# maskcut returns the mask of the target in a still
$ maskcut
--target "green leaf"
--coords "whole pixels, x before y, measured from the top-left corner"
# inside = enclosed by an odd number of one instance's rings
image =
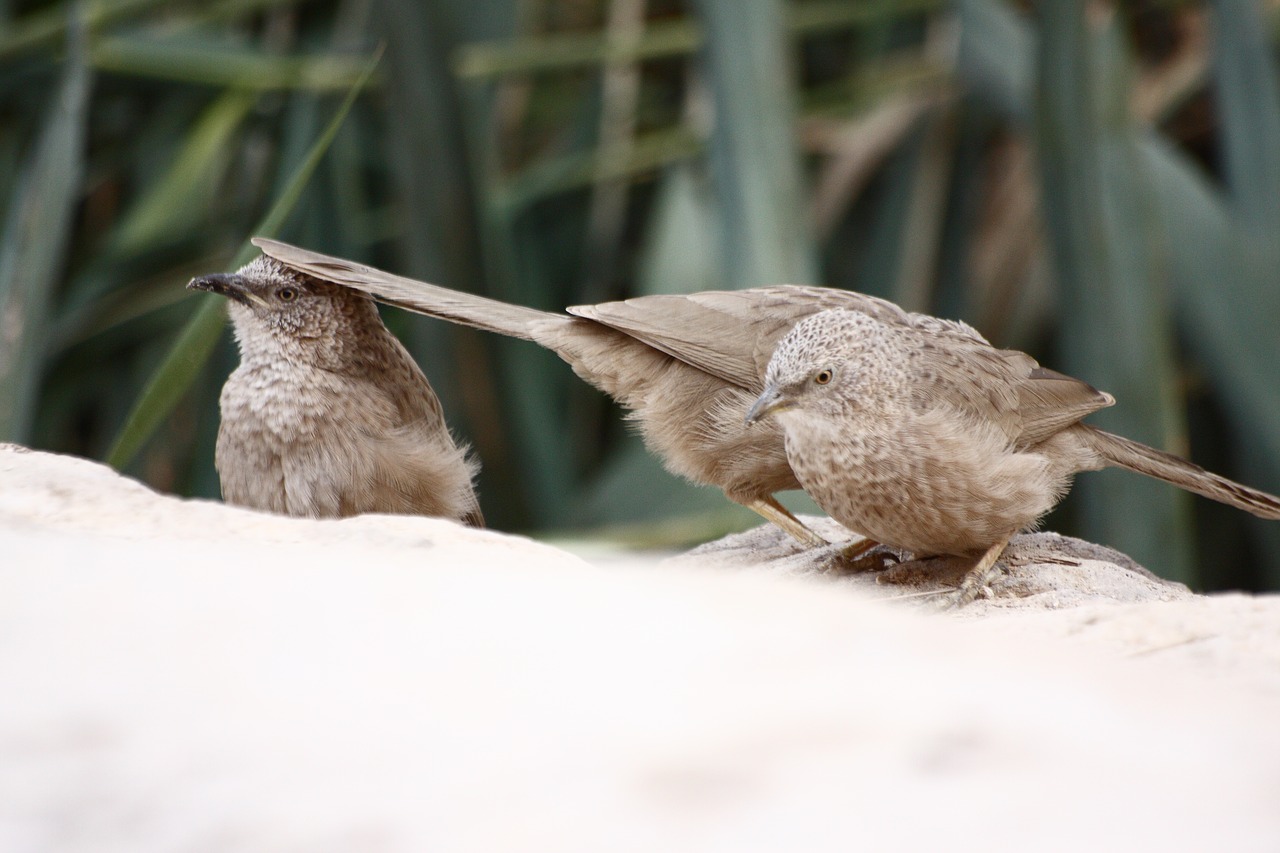
[[[0,36],[0,61],[12,59],[23,54],[45,49],[55,48],[71,28],[68,24],[67,4],[51,4],[46,8],[31,13],[12,23]],[[112,0],[111,2],[81,3],[83,29],[91,32],[164,4],[168,0]]]
[[[1176,395],[1170,311],[1163,294],[1163,272],[1152,249],[1158,237],[1149,182],[1141,168],[1137,130],[1127,114],[1128,75],[1118,34],[1114,29],[1097,39],[1088,31],[1083,6],[1045,0],[1040,4],[1035,137],[1047,233],[1056,272],[1061,318],[1061,344],[1067,371],[1115,394],[1120,404],[1093,417],[1099,425],[1151,445],[1179,450],[1186,444]],[[1165,576],[1191,583],[1188,496],[1168,486],[1131,475],[1082,479],[1077,489],[1087,537],[1120,548]]]
[[[130,35],[103,37],[94,42],[92,61],[96,68],[118,74],[254,91],[289,89],[303,89],[313,91],[339,91],[349,89],[365,76],[358,61],[343,53],[302,56],[278,56],[250,50],[231,44],[221,44],[194,36],[163,38]]]
[[[1005,3],[998,0],[955,0],[960,24],[960,33],[957,68],[962,77],[969,82],[975,94],[1018,122],[1029,122],[1032,114],[1032,96],[1035,77],[1035,44],[1030,28]]]
[[[642,62],[689,55],[703,45],[703,30],[689,20],[677,19],[648,21],[642,34],[634,40],[616,42],[598,33],[558,33],[465,43],[459,48],[455,65],[458,76],[465,80],[483,80],[507,75],[575,70],[579,67]],[[785,30],[792,35],[807,35],[889,24],[943,8],[946,0],[884,0],[874,3],[851,3],[846,0],[809,0],[809,2],[789,4],[783,9]]]
[[[719,233],[717,213],[700,170],[689,164],[679,164],[664,171],[658,185],[657,194],[650,216],[638,276],[638,290],[642,294],[679,293],[723,288],[711,241],[705,237]]]
[[[1272,42],[1257,4],[1251,0],[1214,0],[1214,46],[1215,94],[1221,117],[1224,160],[1229,194],[1239,222],[1255,236],[1267,242],[1273,256],[1280,256],[1280,73],[1272,57]],[[1266,271],[1273,277],[1275,266]]]
[[[1276,324],[1280,319],[1280,289],[1276,283],[1280,262],[1280,74],[1273,59],[1271,39],[1257,5],[1239,0],[1215,0],[1214,88],[1221,118],[1221,135],[1231,226],[1214,234],[1222,246],[1219,266],[1200,270],[1200,277],[1186,295],[1197,307],[1196,335],[1213,329],[1212,338],[1203,340],[1203,358],[1214,367],[1233,411],[1233,424],[1239,433],[1237,468],[1253,483],[1274,492],[1280,491],[1280,383],[1276,383]],[[1255,525],[1271,559],[1262,566],[1271,589],[1280,585],[1280,524],[1262,523]],[[1203,244],[1204,233],[1187,236],[1186,251]],[[1204,251],[1199,259],[1184,258],[1190,269],[1202,266]],[[1225,306],[1231,313],[1220,316]]]
[[[793,128],[796,114],[792,69],[781,0],[696,0],[694,6],[708,35],[702,56],[715,101],[715,121],[709,154],[724,227],[722,249],[727,283],[738,288],[779,282],[814,283],[818,280],[816,252],[808,226],[799,153]]]
[[[1280,423],[1280,391],[1275,384],[1274,342],[1276,315],[1264,311],[1242,310],[1243,305],[1224,293],[1228,277],[1224,272],[1231,267],[1233,221],[1216,188],[1181,151],[1152,132],[1142,147],[1143,171],[1150,175],[1170,255],[1168,270],[1179,299],[1195,322],[1188,324],[1188,339],[1197,355],[1207,363],[1232,400],[1241,427],[1253,426],[1258,441],[1249,443],[1251,457],[1280,460],[1280,430],[1268,425]],[[1268,358],[1241,358],[1242,353],[1266,354],[1270,350]],[[1257,347],[1241,348],[1256,340]]]
[[[190,224],[202,216],[228,162],[232,137],[254,106],[256,98],[245,92],[229,91],[207,108],[186,138],[184,146],[161,179],[157,181],[131,210],[117,232],[112,250],[122,255],[134,252],[175,229],[175,220]]]
[[[120,470],[130,462],[159,425],[166,419],[193,382],[212,352],[225,321],[225,308],[221,299],[214,296],[203,296],[204,303],[184,328],[173,346],[145,387],[126,420],[107,458],[107,463]],[[382,53],[381,49],[374,55],[325,130],[316,141],[269,212],[252,231],[252,235],[274,236],[293,209],[344,120],[376,68]],[[238,268],[255,256],[256,250],[247,238],[230,266]]]
[[[1280,385],[1276,384],[1275,331],[1280,312],[1274,307],[1275,289],[1248,289],[1240,278],[1236,239],[1239,233],[1216,187],[1179,151],[1153,133],[1142,148],[1145,170],[1152,176],[1162,226],[1168,237],[1170,278],[1189,322],[1185,323],[1189,347],[1208,369],[1210,380],[1222,394],[1229,412],[1237,477],[1252,486],[1280,494]],[[1270,589],[1280,588],[1280,524],[1257,520],[1253,527],[1269,557],[1257,567]]]
[[[46,120],[9,211],[0,250],[0,382],[0,438],[25,442],[32,418],[39,378],[44,365],[46,320],[52,295],[60,276],[81,187],[91,77],[87,64],[83,26],[73,27],[73,37],[64,72]]]

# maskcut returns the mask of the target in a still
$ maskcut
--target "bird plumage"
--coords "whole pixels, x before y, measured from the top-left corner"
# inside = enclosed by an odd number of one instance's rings
[[[449,434],[438,398],[414,360],[382,323],[371,298],[297,272],[263,256],[233,274],[194,279],[191,287],[228,295],[230,314],[242,361],[225,383],[220,400],[222,416],[215,457],[225,499],[231,503],[297,516],[340,517],[373,512],[430,515],[484,523],[471,482],[477,467]]]

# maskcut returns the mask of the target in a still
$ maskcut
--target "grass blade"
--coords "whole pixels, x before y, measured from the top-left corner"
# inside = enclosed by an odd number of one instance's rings
[[[206,109],[188,136],[185,144],[166,172],[131,210],[115,236],[113,250],[123,255],[135,252],[175,228],[175,218],[181,218],[185,223],[194,223],[206,208],[208,200],[213,196],[228,162],[233,136],[253,107],[256,99],[248,93],[233,90],[226,93]]]
[[[1275,254],[1280,252],[1280,73],[1272,59],[1271,39],[1256,3],[1251,0],[1217,0],[1213,3],[1215,27],[1215,93],[1222,120],[1224,161],[1229,192],[1238,222],[1265,240]]]
[[[792,69],[784,35],[782,3],[774,0],[697,0],[694,5],[708,35],[704,50],[704,61],[715,100],[715,118],[710,155],[724,226],[722,247],[727,283],[738,288],[777,282],[814,283],[818,280],[816,255],[807,221],[802,177],[794,130],[795,104]]]
[[[64,74],[23,179],[10,208],[0,248],[0,316],[5,320],[0,335],[0,418],[0,439],[26,441],[45,355],[45,325],[51,298],[61,272],[77,203],[80,197],[91,77],[88,67],[83,26],[72,26],[73,36]]]
[[[1215,186],[1182,153],[1153,134],[1143,149],[1144,167],[1153,178],[1163,228],[1168,235],[1170,277],[1185,312],[1193,319],[1186,324],[1188,344],[1198,359],[1206,365],[1215,385],[1230,408],[1236,478],[1271,492],[1280,492],[1280,391],[1275,382],[1274,331],[1276,312],[1267,309],[1263,294],[1242,295],[1229,293],[1233,264],[1233,222]],[[1280,525],[1260,520],[1253,526],[1269,557],[1259,569],[1271,589],[1280,588]]]
[[[253,91],[300,89],[319,92],[349,89],[364,76],[357,61],[343,53],[290,56],[281,56],[245,49],[233,44],[221,44],[196,36],[161,38],[131,35],[102,37],[94,43],[92,59],[95,68],[117,74]]]
[[[1067,370],[1115,394],[1121,404],[1092,418],[1099,425],[1156,446],[1180,450],[1184,440],[1176,401],[1170,313],[1162,294],[1162,271],[1151,249],[1156,239],[1149,183],[1137,164],[1136,131],[1127,114],[1128,83],[1122,47],[1114,30],[1100,39],[1088,31],[1083,6],[1046,0],[1039,5],[1040,16],[1035,134],[1047,230],[1060,296],[1063,352]],[[1076,487],[1087,537],[1119,548],[1167,576],[1190,583],[1192,550],[1187,530],[1189,504],[1184,494],[1151,480],[1118,475],[1085,479]],[[1122,334],[1110,334],[1107,347],[1099,346],[1108,329]]]
[[[955,0],[961,29],[957,65],[959,72],[984,99],[1003,113],[1020,122],[1030,121],[1035,71],[1034,44],[1029,27],[1004,3],[997,0]]]

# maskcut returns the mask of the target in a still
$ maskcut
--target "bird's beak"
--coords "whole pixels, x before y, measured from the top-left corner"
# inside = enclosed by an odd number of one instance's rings
[[[226,274],[220,273],[198,277],[191,280],[187,286],[188,290],[201,290],[221,295],[234,300],[248,306],[256,305],[264,306],[268,303],[250,289],[248,280],[238,274]]]
[[[783,390],[774,385],[769,385],[757,399],[748,411],[744,420],[744,426],[750,426],[767,416],[790,407],[792,403],[785,395]]]

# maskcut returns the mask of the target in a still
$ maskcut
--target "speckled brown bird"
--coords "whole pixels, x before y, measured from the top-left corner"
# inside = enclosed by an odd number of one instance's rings
[[[695,483],[718,487],[732,500],[749,508],[811,547],[828,544],[776,501],[773,493],[801,488],[785,457],[781,430],[771,422],[746,430],[742,418],[763,387],[765,369],[776,342],[801,318],[831,307],[856,308],[889,324],[929,330],[940,336],[982,341],[980,334],[964,324],[906,312],[890,302],[848,291],[813,287],[783,286],[677,295],[657,295],[568,309],[568,315],[535,310],[444,288],[268,239],[256,238],[253,242],[275,260],[312,276],[365,292],[388,304],[480,329],[533,341],[556,353],[583,379],[611,396],[629,411],[648,448],[662,459],[668,470]]]
[[[478,527],[484,524],[471,481],[477,467],[449,434],[438,398],[417,364],[383,324],[373,300],[363,294],[309,277],[262,255],[233,274],[214,274],[193,279],[187,287],[226,296],[242,363],[229,377],[221,393],[221,418],[215,460],[226,502],[293,516],[329,518],[368,513],[417,514],[461,520]]]
[[[781,423],[788,460],[806,491],[833,519],[886,545],[911,551],[917,559],[940,555],[971,555],[977,560],[956,598],[960,604],[978,593],[1011,536],[1033,525],[1066,493],[1075,472],[1114,466],[1145,474],[1270,520],[1280,518],[1280,498],[1240,485],[1175,456],[1081,423],[1082,418],[1115,402],[1113,397],[1083,382],[1045,368],[1023,352],[996,349],[980,339],[938,336],[926,328],[889,324],[856,310],[829,310],[804,318],[779,342],[767,368],[766,387],[747,415],[747,423]]]

